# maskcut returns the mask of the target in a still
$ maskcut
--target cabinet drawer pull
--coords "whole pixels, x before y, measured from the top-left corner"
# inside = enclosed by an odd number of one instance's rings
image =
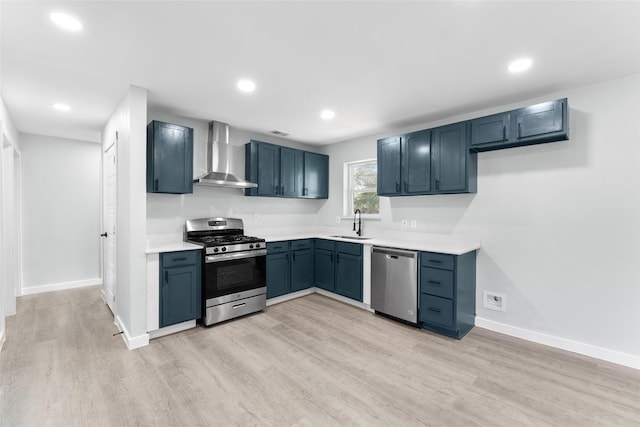
[[[518,123],[518,138],[522,138],[522,124],[520,123]]]
[[[441,309],[433,307],[429,307],[428,310],[429,311],[431,311],[435,313],[441,313]]]
[[[237,304],[232,306],[232,308],[233,310],[244,307],[245,305],[246,307],[246,303],[240,303],[242,304]]]
[[[182,257],[178,258],[173,258],[172,261],[184,261],[188,259],[187,257]]]
[[[432,285],[439,286],[441,285],[441,282],[437,281],[429,280],[426,282]]]
[[[430,259],[427,261],[431,263],[442,264],[442,261],[435,259]]]

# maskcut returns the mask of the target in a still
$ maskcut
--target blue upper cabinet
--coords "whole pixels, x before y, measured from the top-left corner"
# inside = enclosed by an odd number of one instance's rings
[[[432,129],[432,163],[433,167],[432,182],[434,194],[459,193],[472,193],[477,191],[477,154],[468,150],[468,122],[462,122]]]
[[[408,195],[415,194],[426,194],[430,193],[432,189],[431,182],[431,131],[425,130],[408,134],[403,138],[402,145],[402,189],[404,193]]]
[[[258,188],[245,189],[245,195],[252,196],[286,197],[299,198],[328,198],[328,156],[257,141],[250,141],[245,147],[245,175],[249,181],[257,182]]]
[[[286,197],[302,197],[303,193],[303,152],[299,150],[284,147],[280,147],[280,184],[279,195]]]
[[[270,144],[262,143],[257,145],[257,154],[258,174],[254,181],[253,175],[249,180],[258,183],[257,192],[258,195],[278,195],[280,182],[280,147]]]
[[[315,153],[303,151],[304,163],[304,177],[303,198],[324,199],[328,199],[329,157],[326,155]]]
[[[181,194],[193,192],[193,128],[157,121],[151,121],[147,127],[147,193],[164,193]]]
[[[520,109],[471,120],[471,149],[475,151],[487,151],[535,144],[568,140],[569,136],[569,111],[568,100],[566,98],[558,100],[542,103]]]
[[[388,196],[397,195],[401,195],[401,144],[403,137],[397,136],[378,140],[377,151],[377,168],[378,172],[377,183],[377,191],[379,195]]]
[[[469,153],[467,124],[463,122],[434,129],[430,129],[414,132],[404,135],[378,140],[378,194],[382,196],[399,196],[476,192],[476,153]]]

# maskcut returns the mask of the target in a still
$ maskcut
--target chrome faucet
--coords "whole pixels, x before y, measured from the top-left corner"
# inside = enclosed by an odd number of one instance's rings
[[[355,231],[358,236],[361,236],[362,235],[361,224],[361,213],[360,209],[356,209],[354,213],[353,227],[353,231]],[[358,220],[358,227],[357,232],[356,229],[356,215],[359,215]]]

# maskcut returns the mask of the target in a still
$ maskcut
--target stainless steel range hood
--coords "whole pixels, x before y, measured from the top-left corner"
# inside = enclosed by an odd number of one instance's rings
[[[256,188],[257,184],[237,178],[232,172],[233,165],[232,160],[232,147],[229,142],[229,124],[212,121],[209,124],[209,128],[207,146],[207,174],[194,179],[194,184],[222,187],[243,188]]]

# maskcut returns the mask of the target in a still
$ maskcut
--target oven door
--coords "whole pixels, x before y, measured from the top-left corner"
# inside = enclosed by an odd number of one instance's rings
[[[266,250],[243,252],[215,255],[209,255],[205,256],[205,273],[203,276],[203,287],[205,300],[260,288],[266,287]]]

